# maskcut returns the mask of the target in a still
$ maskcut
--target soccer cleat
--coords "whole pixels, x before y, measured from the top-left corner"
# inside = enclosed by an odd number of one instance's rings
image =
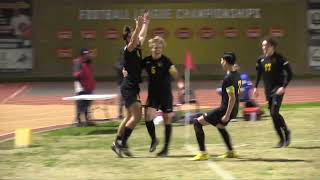
[[[286,140],[284,144],[285,147],[288,147],[291,142],[291,133],[288,129],[286,132],[285,130],[285,138]]]
[[[132,157],[133,156],[128,147],[129,146],[123,146],[125,147],[121,147],[121,151],[124,155],[128,157]]]
[[[156,138],[155,140],[152,140],[149,150],[149,152],[154,152],[156,150],[156,146],[160,143],[159,142]]]
[[[164,149],[158,153],[157,154],[158,157],[167,157],[168,155],[168,150]]]
[[[285,146],[286,142],[284,140],[280,140],[276,146],[273,147],[276,148],[281,148]]]
[[[192,158],[188,160],[195,161],[204,161],[209,159],[209,154],[207,153],[203,153],[199,152],[196,154],[197,155]]]
[[[237,158],[238,156],[235,151],[229,151],[224,154],[217,157],[218,159],[233,158]]]
[[[123,157],[121,151],[120,145],[115,142],[114,141],[111,147],[112,151],[114,151],[120,159],[121,158]]]

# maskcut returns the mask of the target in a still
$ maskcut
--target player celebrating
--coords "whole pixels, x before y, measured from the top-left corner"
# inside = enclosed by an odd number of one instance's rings
[[[120,125],[118,129],[117,137],[115,141],[112,145],[112,150],[121,158],[123,153],[128,156],[133,156],[128,149],[127,141],[131,134],[137,123],[141,118],[141,103],[139,97],[140,87],[139,89],[139,84],[141,81],[141,61],[142,57],[140,48],[142,45],[145,39],[149,22],[149,15],[147,11],[143,16],[139,16],[136,20],[136,25],[135,29],[131,35],[131,29],[127,25],[124,29],[124,33],[123,36],[127,43],[124,49],[124,67],[128,73],[127,77],[125,77],[121,85],[121,94],[123,99],[125,103],[126,111],[127,111],[126,116]]]
[[[173,110],[173,100],[171,82],[172,77],[177,80],[178,78],[178,73],[176,68],[172,63],[170,59],[162,54],[163,49],[165,46],[165,41],[161,36],[156,36],[149,40],[149,46],[151,50],[152,55],[144,58],[142,62],[142,66],[146,71],[148,75],[148,96],[146,104],[145,113],[145,117],[146,125],[147,129],[152,141],[150,147],[149,151],[151,152],[155,151],[158,141],[156,137],[154,122],[153,121],[156,110],[161,110],[164,121],[165,127],[165,141],[163,149],[156,155],[159,156],[164,157],[168,155],[168,149],[172,132],[172,124],[171,126],[172,118],[171,113]]]
[[[274,123],[274,127],[280,139],[279,143],[275,146],[278,148],[285,147],[290,144],[290,131],[287,126],[283,117],[279,112],[285,91],[285,89],[291,80],[292,78],[292,72],[288,62],[284,57],[275,51],[277,43],[274,39],[267,37],[262,42],[262,46],[263,56],[259,57],[256,64],[257,76],[255,87],[253,91],[253,95],[258,98],[258,93],[257,88],[262,75],[264,82],[265,95],[268,102],[270,113]]]
[[[229,122],[229,121],[237,116],[239,104],[239,94],[241,86],[240,74],[236,70],[235,72],[233,67],[236,61],[235,55],[231,52],[223,53],[223,57],[221,59],[221,64],[223,69],[226,73],[222,83],[222,95],[221,104],[219,108],[215,109],[207,114],[206,113],[197,119],[194,124],[194,128],[197,140],[199,146],[200,152],[190,160],[197,161],[208,160],[209,155],[206,151],[205,142],[205,135],[202,127],[211,124],[211,125],[216,126],[224,141],[226,145],[228,150],[226,154],[219,157],[224,158],[235,158],[236,156],[232,146],[230,137],[225,127]]]

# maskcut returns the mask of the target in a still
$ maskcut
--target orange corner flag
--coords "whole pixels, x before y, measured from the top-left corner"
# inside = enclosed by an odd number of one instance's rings
[[[184,66],[185,64],[185,69],[192,70],[196,69],[195,68],[195,66],[192,61],[192,56],[189,50],[186,51]]]

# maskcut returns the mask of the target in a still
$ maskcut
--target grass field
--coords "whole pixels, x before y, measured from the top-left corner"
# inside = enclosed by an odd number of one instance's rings
[[[207,149],[211,156],[210,161],[193,162],[187,160],[196,153],[197,147],[192,126],[183,126],[176,124],[173,129],[173,136],[171,147],[170,156],[166,158],[156,158],[154,153],[148,153],[149,139],[146,129],[143,125],[139,125],[133,133],[129,143],[135,158],[117,158],[110,148],[116,132],[117,122],[85,128],[71,128],[33,135],[33,146],[29,148],[13,149],[13,141],[0,142],[0,179],[320,179],[320,134],[319,130],[320,124],[320,103],[311,104],[283,106],[282,113],[292,131],[292,144],[287,148],[276,149],[272,147],[276,144],[277,140],[270,117],[259,121],[252,122],[242,121],[230,123],[228,127],[234,145],[240,157],[236,159],[218,160],[216,156],[226,152],[220,136],[213,126],[205,127]],[[163,141],[163,128],[161,124],[157,128],[157,135]],[[190,138],[186,140],[186,132],[190,133]],[[158,151],[162,146],[161,142]]]

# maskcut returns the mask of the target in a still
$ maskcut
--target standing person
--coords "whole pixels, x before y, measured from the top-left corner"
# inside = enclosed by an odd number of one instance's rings
[[[239,94],[241,86],[241,82],[240,75],[237,71],[234,71],[233,65],[235,64],[236,60],[235,54],[231,52],[223,53],[223,57],[221,59],[221,64],[223,69],[226,73],[222,83],[222,95],[221,103],[220,107],[212,111],[201,116],[196,120],[195,119],[194,128],[200,152],[190,160],[197,161],[208,160],[210,155],[206,152],[205,141],[205,135],[202,127],[210,124],[216,127],[221,135],[226,145],[228,150],[226,154],[219,157],[222,158],[233,158],[237,157],[234,151],[231,143],[231,139],[228,132],[225,127],[229,123],[230,119],[234,119],[237,115],[239,106]]]
[[[279,143],[275,146],[278,148],[285,147],[290,144],[290,131],[286,124],[285,120],[279,112],[285,91],[285,89],[291,80],[292,78],[292,71],[290,67],[289,62],[280,54],[275,51],[277,43],[273,38],[268,37],[262,40],[262,47],[263,55],[257,59],[256,65],[257,75],[255,87],[253,91],[253,95],[258,98],[258,93],[257,88],[262,75],[263,79],[266,98],[268,102],[268,106],[274,125],[274,127],[280,139]]]
[[[73,61],[74,65],[73,66],[73,75],[75,79],[74,86],[75,84],[75,91],[77,95],[79,95],[92,94],[95,89],[96,85],[96,84],[93,72],[91,67],[92,57],[89,50],[83,47],[80,51],[80,56]],[[85,125],[84,126],[90,125],[89,118],[89,109],[91,102],[92,101],[86,100],[80,100],[76,101],[77,106],[77,110],[76,119],[78,123],[78,127],[79,126]],[[83,124],[81,121],[81,115],[84,115],[85,121]]]
[[[155,130],[155,126],[153,120],[155,116],[157,110],[161,110],[164,121],[165,127],[165,140],[163,149],[156,156],[164,157],[168,155],[168,150],[171,136],[172,132],[172,117],[171,113],[173,110],[173,100],[171,83],[172,77],[177,80],[178,78],[178,72],[177,70],[169,58],[162,54],[164,48],[166,43],[164,39],[160,36],[156,36],[149,40],[149,46],[151,50],[151,55],[144,58],[142,62],[142,66],[146,71],[148,75],[148,95],[146,103],[145,114],[145,121],[148,132],[151,138],[151,143],[149,151],[151,152],[155,151],[158,143],[156,136]]]
[[[139,84],[141,81],[141,59],[142,61],[141,46],[142,46],[146,36],[149,22],[149,14],[147,11],[143,16],[139,16],[136,20],[136,25],[135,30],[131,34],[131,28],[126,25],[124,29],[123,38],[128,42],[124,48],[124,69],[129,73],[124,79],[121,85],[121,94],[125,104],[126,110],[127,111],[126,116],[119,126],[116,138],[112,145],[112,150],[119,156],[117,157],[122,157],[122,153],[127,156],[132,156],[128,148],[127,141],[131,134],[137,123],[141,118],[141,104],[139,96],[140,89]]]

